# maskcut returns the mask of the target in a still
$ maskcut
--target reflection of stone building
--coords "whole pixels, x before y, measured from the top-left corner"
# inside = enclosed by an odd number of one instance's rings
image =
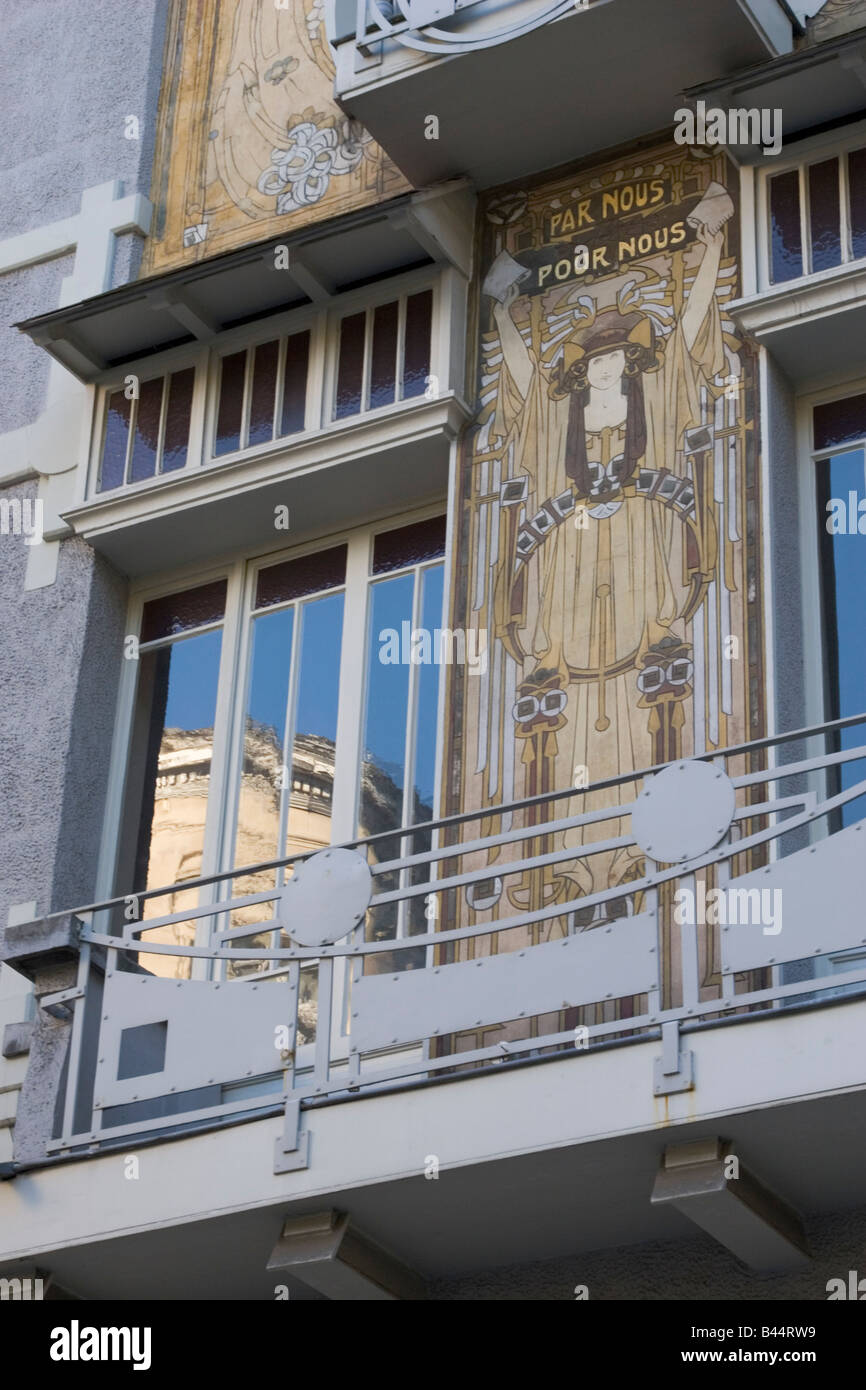
[[[247,724],[233,859],[234,866],[263,864],[280,857],[319,850],[330,843],[335,750],[333,740],[303,733],[294,739],[291,769],[285,766],[275,728],[251,721]],[[163,733],[158,760],[146,879],[148,887],[194,880],[201,874],[214,731],[167,729]],[[392,778],[372,761],[365,759],[362,772],[366,824],[358,832],[364,836],[401,824],[402,793]],[[198,889],[176,893],[146,903],[144,917],[172,914],[198,903]],[[267,869],[236,879],[231,890],[235,897],[266,891],[276,885],[275,871]],[[187,979],[190,959],[141,955],[142,965],[157,974]],[[159,929],[149,939],[188,944],[194,941],[196,925],[193,921]],[[271,904],[253,904],[231,913],[231,927],[258,923],[270,915]],[[266,962],[250,961],[236,968],[235,974],[266,969]],[[417,801],[417,819],[428,819],[431,809]],[[266,941],[264,934],[239,942],[246,948]],[[399,842],[388,841],[388,855],[396,854]],[[286,799],[282,794],[285,781],[290,782]]]

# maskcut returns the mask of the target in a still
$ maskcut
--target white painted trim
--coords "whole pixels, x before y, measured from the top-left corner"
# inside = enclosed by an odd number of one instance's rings
[[[768,355],[765,347],[758,347],[758,384],[760,404],[760,437],[763,556],[763,601],[765,617],[765,694],[767,717],[767,736],[775,736],[778,727],[776,699],[775,642],[775,570],[773,562],[775,530],[770,502],[771,482],[770,454],[771,448]]]

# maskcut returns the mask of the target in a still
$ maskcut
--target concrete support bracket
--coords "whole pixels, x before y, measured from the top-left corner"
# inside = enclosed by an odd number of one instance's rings
[[[7,926],[0,958],[11,968],[35,984],[40,976],[59,967],[77,965],[79,954],[79,938],[81,925],[78,919],[70,915]],[[43,986],[46,991],[56,988],[52,982]]]
[[[414,1272],[352,1228],[348,1214],[331,1210],[288,1219],[268,1261],[267,1269],[284,1271],[330,1299],[337,1301],[422,1300],[426,1298],[424,1283]]]
[[[746,1170],[730,1145],[717,1138],[669,1147],[664,1154],[651,1197],[652,1205],[669,1204],[715,1238],[747,1266],[764,1273],[798,1270],[808,1265],[810,1258],[800,1217],[786,1202]]]

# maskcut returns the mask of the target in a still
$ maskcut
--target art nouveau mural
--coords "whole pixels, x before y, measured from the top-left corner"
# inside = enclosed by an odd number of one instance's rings
[[[738,292],[735,172],[723,156],[672,145],[629,160],[488,197],[480,212],[478,413],[463,452],[454,625],[486,632],[490,659],[483,676],[454,670],[450,685],[453,730],[447,756],[450,813],[571,788],[590,788],[555,808],[559,817],[632,801],[635,782],[593,791],[605,779],[757,736],[762,730],[757,449],[752,357],[737,337],[726,307]],[[624,818],[533,839],[533,854],[573,847],[575,857],[524,876],[503,874],[505,859],[491,860],[491,883],[462,908],[476,922],[586,896],[640,877],[644,863],[634,845],[591,854],[592,843],[628,834]],[[573,926],[586,930],[609,919],[607,903],[574,914]],[[539,807],[516,815],[529,825],[547,818]],[[714,945],[706,942],[705,977],[710,983]],[[499,946],[511,950],[524,939],[522,928]],[[640,909],[629,900],[611,905],[617,912]]]
[[[406,182],[362,127],[348,121],[332,99],[334,67],[325,35],[323,0],[287,0],[279,6],[272,0],[174,0],[167,40],[167,62],[162,91],[153,194],[157,223],[147,246],[143,273],[154,273],[324,218],[334,216],[407,190]]]

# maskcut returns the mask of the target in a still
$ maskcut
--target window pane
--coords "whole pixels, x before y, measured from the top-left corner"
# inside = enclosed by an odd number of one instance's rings
[[[815,407],[813,414],[814,446],[816,450],[828,449],[845,442],[866,437],[866,394],[860,394]]]
[[[400,827],[403,821],[403,791],[405,783],[405,751],[411,666],[402,660],[404,642],[411,630],[415,576],[411,573],[373,584],[370,594],[370,622],[366,680],[366,710],[358,821],[358,835],[365,836]],[[368,940],[386,940],[396,937],[399,923],[399,905],[395,902],[371,909],[367,914],[366,935]],[[401,970],[407,963],[404,953],[378,955],[367,961],[366,970],[375,973]],[[373,858],[380,863],[400,857],[401,837],[393,836],[372,847]],[[390,892],[400,887],[398,872],[376,876],[376,892]]]
[[[439,701],[440,659],[448,660],[447,653],[440,655],[436,634],[442,623],[444,568],[440,565],[422,572],[421,622],[424,629],[431,634],[433,661],[418,667],[418,690],[415,717],[414,742],[415,749],[413,787],[408,819],[413,824],[433,819],[437,739],[439,724]],[[410,935],[425,934],[429,927],[424,896],[418,896],[408,902],[408,930]],[[423,831],[412,837],[411,854],[422,854],[432,847],[431,831]],[[420,864],[410,871],[410,883],[415,884],[428,880],[430,875],[430,865]],[[441,898],[435,899],[441,911]]]
[[[340,545],[333,548],[262,569],[258,576],[255,604],[257,609],[342,585],[345,581],[347,545]]]
[[[191,368],[171,374],[168,380],[168,398],[163,449],[162,468],[163,473],[182,468],[187,464],[189,438],[195,371]]]
[[[258,617],[253,622],[249,692],[247,700],[234,856],[234,867],[269,862],[280,855],[280,824],[287,784],[285,737],[295,614],[290,608]],[[233,879],[229,892],[235,898],[275,889],[278,881],[275,869],[267,869]],[[232,910],[228,924],[234,930],[272,920],[276,914],[274,902],[249,905]],[[228,966],[229,978],[269,970],[271,963],[263,959],[243,959]],[[243,949],[276,945],[276,933],[265,931],[236,938],[236,944]]]
[[[227,581],[222,579],[212,583],[149,601],[144,604],[140,640],[144,643],[177,634],[190,629],[217,621],[224,616],[227,586]]]
[[[285,854],[290,854],[330,844],[330,834],[338,707],[340,665],[344,596],[338,594],[307,602],[301,610],[299,678],[293,745],[288,821]]]
[[[135,430],[130,468],[130,482],[136,482],[154,476],[159,443],[159,432],[162,402],[163,378],[141,383],[137,408]]]
[[[111,393],[108,402],[105,438],[98,491],[105,491],[120,486],[124,481],[125,464],[129,435],[131,404],[122,391]]]
[[[135,732],[127,778],[127,804],[138,809],[138,823],[133,842],[132,892],[159,887],[200,877],[210,778],[221,643],[220,630],[178,641],[144,654],[140,661]],[[198,890],[178,891],[170,896],[146,900],[142,918],[161,916],[195,905]],[[142,951],[138,960],[156,974],[188,978],[190,963],[188,957],[157,957]],[[187,944],[194,940],[196,923],[192,920],[157,929],[149,940]]]
[[[809,195],[812,271],[817,272],[839,264],[841,259],[839,180],[838,160],[833,158],[809,167]]]
[[[359,412],[361,408],[363,375],[366,313],[362,312],[343,319],[341,325],[337,393],[336,397],[335,418],[340,419]]]
[[[432,290],[427,290],[409,297],[407,301],[403,380],[403,399],[423,395],[430,369],[430,346],[432,315]]]
[[[387,405],[395,400],[396,386],[396,359],[398,324],[398,301],[377,307],[374,313],[371,370],[370,408]]]
[[[222,358],[217,430],[214,454],[221,455],[235,451],[240,448],[246,355],[245,351]]]
[[[822,592],[829,703],[828,718],[835,719],[859,714],[866,710],[866,645],[863,641],[862,596],[866,582],[866,536],[858,532],[859,506],[866,496],[866,456],[861,449],[816,464],[819,526],[821,536]],[[839,768],[837,785],[840,791],[864,779],[864,763],[856,761]],[[841,731],[833,741],[839,749],[859,747],[863,741],[863,726]],[[861,797],[842,808],[842,825],[849,825],[866,816],[866,797]]]
[[[285,761],[285,735],[295,610],[289,608],[257,618],[253,622],[250,682],[245,719],[243,760],[234,865],[253,864],[275,858],[279,852],[279,818],[282,783],[281,771]],[[254,892],[273,885],[269,878],[268,884],[252,886],[247,880],[242,890],[235,886],[233,894]],[[255,908],[256,917],[250,920],[260,920],[261,908]]]
[[[446,517],[440,516],[418,523],[380,533],[375,537],[374,544],[372,573],[378,574],[420,563],[445,554]]]
[[[273,435],[279,342],[275,341],[256,346],[254,354],[249,433],[248,443],[252,446],[270,441]]]
[[[437,736],[440,668],[439,649],[435,634],[442,626],[443,587],[444,571],[442,565],[422,571],[421,620],[423,629],[430,633],[433,658],[429,664],[421,664],[418,669],[418,698],[416,714],[414,783],[410,819],[414,823],[432,819],[436,768],[436,740]],[[446,651],[442,659],[449,659]]]
[[[772,240],[772,281],[779,282],[803,275],[803,263],[801,241],[799,177],[797,169],[775,177],[770,182],[770,201]]]
[[[402,822],[402,797],[410,665],[402,660],[403,622],[411,624],[415,574],[411,573],[373,585],[371,592],[371,618],[367,665],[366,714],[364,740],[364,767],[359,832],[365,835],[400,826]]]
[[[866,148],[850,152],[848,156],[848,166],[852,252],[854,258],[866,257]]]
[[[303,430],[305,423],[307,379],[309,352],[310,334],[308,330],[287,338],[283,388],[283,399],[280,430],[282,436]]]

